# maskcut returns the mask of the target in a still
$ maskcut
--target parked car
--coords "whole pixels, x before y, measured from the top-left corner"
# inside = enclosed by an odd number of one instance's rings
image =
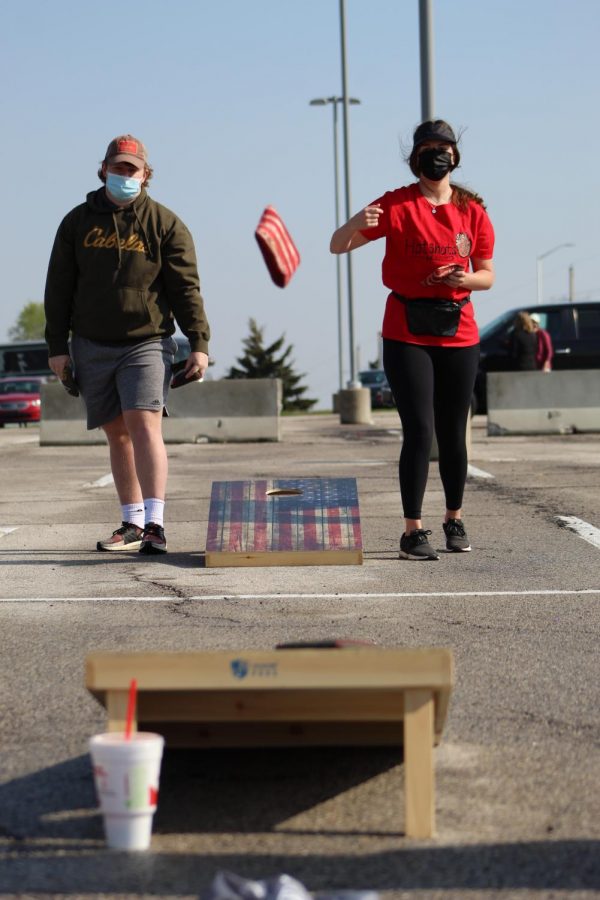
[[[25,425],[30,422],[39,422],[41,411],[41,401],[40,397],[41,385],[46,379],[42,377],[12,376],[0,378],[0,428],[9,423],[17,423]]]
[[[379,369],[371,369],[359,372],[359,380],[363,387],[368,387],[371,392],[371,408],[394,407],[394,402],[393,397],[384,371]]]
[[[528,304],[508,310],[480,329],[481,351],[480,366],[476,380],[473,404],[473,410],[480,413],[487,413],[486,377],[488,372],[514,370],[514,363],[510,351],[511,337],[517,313],[524,310],[535,315],[541,328],[549,332],[554,348],[553,368],[557,370],[572,369],[600,369],[600,302],[588,301],[553,304]]]

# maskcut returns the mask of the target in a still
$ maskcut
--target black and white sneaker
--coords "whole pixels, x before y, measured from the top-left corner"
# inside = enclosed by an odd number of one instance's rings
[[[431,530],[419,529],[415,529],[408,534],[401,535],[400,544],[399,558],[418,561],[423,560],[439,560],[439,556],[431,546],[428,541],[428,536],[432,534]]]
[[[147,554],[155,554],[167,552],[167,544],[164,529],[159,525],[155,523],[147,523],[144,529],[139,550],[140,553]]]
[[[137,526],[127,522],[122,522],[121,526],[113,532],[110,538],[97,542],[97,550],[105,552],[126,551],[136,551],[140,549],[143,529]]]
[[[446,548],[448,552],[464,552],[471,551],[471,546],[465,530],[464,525],[461,519],[450,519],[442,525],[446,538]]]

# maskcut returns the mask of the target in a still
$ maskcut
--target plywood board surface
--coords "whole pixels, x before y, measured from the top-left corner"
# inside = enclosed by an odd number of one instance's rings
[[[206,565],[253,565],[360,564],[362,560],[362,541],[357,487],[355,478],[279,478],[247,481],[221,481],[213,483],[206,546]]]

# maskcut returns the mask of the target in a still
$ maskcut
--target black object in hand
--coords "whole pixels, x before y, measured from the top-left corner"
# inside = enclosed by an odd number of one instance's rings
[[[170,386],[171,390],[200,380],[204,377],[198,373],[189,377],[185,377],[185,367],[188,360],[182,360],[172,365],[172,373],[173,377]]]
[[[61,379],[62,384],[65,389],[71,396],[78,397],[80,392],[77,384],[74,378],[71,366],[65,366]]]

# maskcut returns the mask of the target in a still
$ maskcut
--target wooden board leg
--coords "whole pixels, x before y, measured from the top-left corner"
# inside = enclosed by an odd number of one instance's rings
[[[433,836],[435,829],[435,808],[434,785],[433,750],[434,700],[432,691],[423,689],[405,690],[404,727],[405,804],[405,829],[407,837],[424,838]]]
[[[107,725],[107,731],[112,732],[118,732],[125,731],[128,700],[128,690],[109,690],[106,694],[106,705],[108,722]],[[133,726],[133,731],[137,731],[137,724],[134,719]]]

